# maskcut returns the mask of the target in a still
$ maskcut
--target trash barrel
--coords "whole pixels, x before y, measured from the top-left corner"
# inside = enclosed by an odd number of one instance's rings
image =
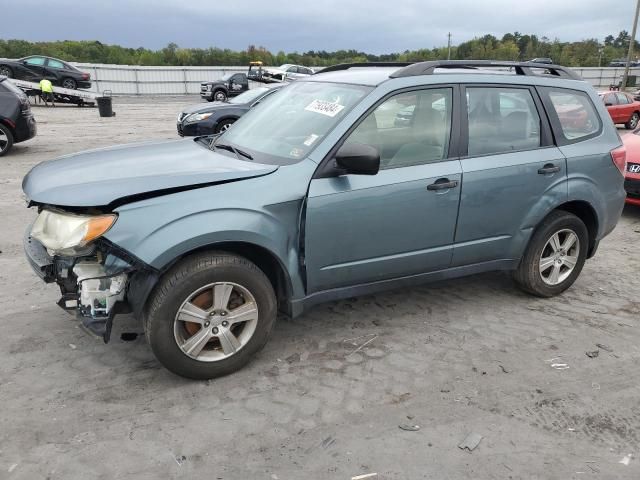
[[[97,97],[97,101],[99,112],[100,117],[111,117],[115,115],[112,109],[112,99],[110,90],[105,90],[107,91],[103,91],[103,95],[101,97]]]

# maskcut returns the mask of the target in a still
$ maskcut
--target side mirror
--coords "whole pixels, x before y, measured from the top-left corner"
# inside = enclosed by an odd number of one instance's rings
[[[613,103],[609,102],[605,102],[605,106],[613,106]]]
[[[335,159],[338,166],[346,171],[345,173],[364,175],[377,175],[380,165],[380,155],[378,149],[370,145],[357,143],[345,143],[340,147],[335,156]]]

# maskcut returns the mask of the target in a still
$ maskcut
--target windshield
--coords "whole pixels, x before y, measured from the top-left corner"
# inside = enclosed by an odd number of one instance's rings
[[[235,73],[228,73],[219,78],[218,81],[226,81],[230,79],[234,74]]]
[[[292,164],[305,157],[331,130],[371,89],[370,87],[331,83],[311,82],[296,82],[288,86],[267,102],[252,110],[235,123],[233,128],[228,130],[220,139],[221,143],[230,144],[248,152],[261,163]]]
[[[249,103],[258,98],[271,89],[266,87],[257,87],[259,88],[254,88],[243,93],[229,100],[229,103],[236,104],[244,104]]]

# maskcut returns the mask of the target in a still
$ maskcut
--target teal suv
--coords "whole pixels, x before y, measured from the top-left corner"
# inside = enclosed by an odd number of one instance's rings
[[[266,343],[278,313],[294,316],[320,302],[493,270],[510,270],[521,289],[541,297],[556,296],[572,285],[604,236],[613,231],[624,205],[625,150],[597,92],[573,72],[557,65],[482,61],[445,61],[408,64],[355,64],[334,66],[284,87],[278,95],[251,110],[222,135],[140,144],[89,151],[38,164],[25,178],[22,186],[30,205],[40,213],[25,234],[25,251],[34,270],[47,282],[57,283],[61,291],[59,306],[76,314],[83,327],[108,341],[114,316],[130,312],[141,320],[151,349],[165,367],[182,376],[201,379],[227,374],[247,363]]]

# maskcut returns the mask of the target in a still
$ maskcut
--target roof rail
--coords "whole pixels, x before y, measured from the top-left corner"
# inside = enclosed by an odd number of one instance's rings
[[[317,74],[336,71],[346,70],[352,68],[380,67],[405,67],[409,66],[413,64],[413,62],[362,62],[358,63],[346,63],[334,65],[330,66],[318,71]]]
[[[527,62],[499,61],[489,60],[442,60],[438,61],[429,61],[414,63],[393,73],[389,78],[397,78],[433,74],[436,68],[466,68],[499,67],[509,67],[514,69],[517,75],[534,76],[539,76],[531,69],[543,69],[552,75],[577,80],[583,80],[578,74],[566,67],[557,65]]]

